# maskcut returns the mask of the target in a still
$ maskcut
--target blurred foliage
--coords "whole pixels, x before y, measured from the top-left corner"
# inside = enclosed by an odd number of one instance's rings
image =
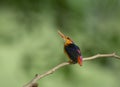
[[[81,49],[83,57],[91,56],[100,53],[111,53],[115,52],[120,56],[120,51],[119,47],[120,41],[120,10],[119,12],[120,4],[120,0],[103,0],[105,1],[99,0],[0,0],[0,87],[21,87],[38,73],[43,73],[58,64],[62,62],[67,61],[67,59],[63,52],[63,42],[59,35],[57,34],[57,30],[61,30],[64,33],[72,38]],[[83,68],[78,65],[67,66],[57,71],[54,74],[40,80],[39,82],[39,86],[46,87],[78,87],[119,87],[120,83],[119,84],[120,76],[120,61],[113,58],[102,58],[98,59],[84,63]]]

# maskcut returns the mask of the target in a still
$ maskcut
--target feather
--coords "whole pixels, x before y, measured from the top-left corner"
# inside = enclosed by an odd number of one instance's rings
[[[79,56],[78,59],[78,63],[81,67],[82,65],[82,56]]]
[[[67,57],[71,58],[69,59],[73,61],[73,63],[77,63],[82,64],[82,58],[81,60],[82,56],[80,59],[81,53],[79,47],[74,44],[70,44],[66,46],[64,46],[65,53],[69,56]]]

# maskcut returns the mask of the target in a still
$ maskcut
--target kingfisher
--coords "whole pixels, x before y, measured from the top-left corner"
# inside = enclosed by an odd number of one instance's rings
[[[81,67],[82,65],[82,57],[80,49],[72,40],[72,39],[67,36],[65,36],[62,32],[58,31],[58,34],[63,38],[64,42],[64,51],[67,55],[69,59],[69,62],[74,64],[78,63]]]

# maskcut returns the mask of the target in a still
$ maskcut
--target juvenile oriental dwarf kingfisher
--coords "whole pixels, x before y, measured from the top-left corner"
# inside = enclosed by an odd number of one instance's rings
[[[78,63],[81,67],[82,65],[82,58],[81,54],[80,49],[69,37],[64,35],[64,34],[59,31],[58,30],[58,34],[63,38],[64,42],[64,51],[67,55],[70,60],[69,62],[74,64]]]

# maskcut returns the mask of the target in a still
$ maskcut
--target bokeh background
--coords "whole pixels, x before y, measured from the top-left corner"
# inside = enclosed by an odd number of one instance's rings
[[[98,53],[111,53],[115,52],[120,56],[120,0],[62,0],[0,0],[0,87],[21,87],[33,78],[35,74],[39,73],[41,74],[45,72],[58,64],[68,60],[66,56],[63,51],[63,41],[59,35],[58,35],[57,31],[60,30],[65,34],[71,37],[81,49],[83,57],[88,57],[94,55]],[[44,78],[39,81],[39,87],[120,87],[120,60],[112,58],[103,58],[85,62],[81,68],[78,64],[64,67],[60,69],[53,74]]]

